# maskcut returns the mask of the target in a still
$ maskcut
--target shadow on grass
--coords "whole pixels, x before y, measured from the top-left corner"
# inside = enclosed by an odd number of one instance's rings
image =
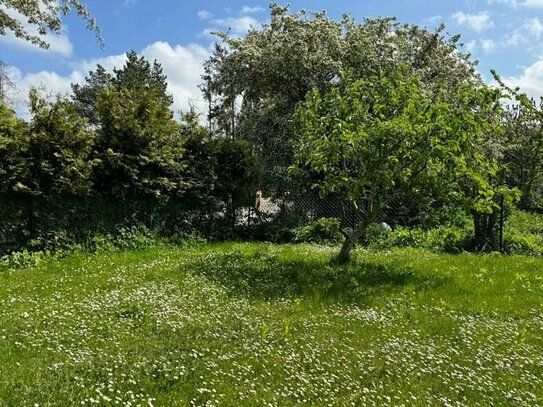
[[[199,274],[224,287],[233,295],[241,295],[256,299],[267,299],[297,297],[317,297],[322,300],[329,300],[335,302],[363,302],[372,296],[388,294],[408,286],[422,290],[432,288],[442,283],[441,279],[416,275],[411,268],[401,264],[378,264],[356,261],[344,266],[333,265],[328,261],[310,258],[284,259],[278,256],[263,252],[252,254],[245,254],[238,252],[211,254],[186,265],[192,273]]]

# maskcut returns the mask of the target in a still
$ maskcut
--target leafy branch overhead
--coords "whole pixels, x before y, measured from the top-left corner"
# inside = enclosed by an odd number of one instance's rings
[[[5,35],[11,32],[15,36],[45,49],[49,48],[49,44],[47,40],[47,34],[51,32],[56,34],[60,34],[62,30],[62,17],[74,13],[85,21],[88,29],[94,32],[99,43],[103,48],[104,42],[99,27],[89,11],[86,5],[78,0],[0,0],[0,35]]]

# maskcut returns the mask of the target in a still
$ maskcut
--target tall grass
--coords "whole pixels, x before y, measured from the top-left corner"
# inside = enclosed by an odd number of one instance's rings
[[[338,248],[307,245],[236,244],[229,243],[176,248],[157,247],[125,252],[89,254],[81,253],[26,268],[5,268],[0,271],[0,406],[65,406],[99,404],[175,406],[345,405],[523,405],[530,406],[543,404],[543,260],[535,257],[461,254],[436,254],[423,249],[358,250],[352,263],[342,268],[329,263]]]

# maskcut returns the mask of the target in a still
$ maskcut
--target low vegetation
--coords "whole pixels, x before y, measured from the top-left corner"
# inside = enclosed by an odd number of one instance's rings
[[[388,249],[396,247],[406,247],[425,248],[437,252],[459,253],[473,250],[472,228],[468,219],[459,219],[456,223],[432,228],[409,228],[399,226],[389,233],[376,225],[372,225],[368,236],[365,242],[366,246],[377,249]],[[511,255],[516,254],[543,256],[543,215],[515,210],[510,215],[504,225],[503,253]]]
[[[460,254],[435,254],[424,249],[356,250],[354,260],[347,266],[329,265],[338,247],[303,245],[241,244],[211,244],[180,248],[162,247],[95,255],[75,254],[27,268],[3,268],[0,272],[0,406],[120,404],[127,405],[380,405],[400,406],[427,405],[539,405],[543,400],[543,326],[541,298],[543,292],[542,259],[534,257]]]

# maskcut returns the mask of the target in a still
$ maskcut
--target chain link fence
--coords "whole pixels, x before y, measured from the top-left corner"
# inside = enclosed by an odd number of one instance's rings
[[[322,197],[313,194],[291,195],[275,198],[277,197],[263,197],[258,204],[250,203],[246,206],[237,208],[235,212],[235,226],[249,226],[274,221],[279,222],[285,227],[297,227],[303,224],[323,218],[331,218],[338,219],[343,227],[353,228],[360,220],[354,205],[350,202],[334,196]],[[411,204],[407,205],[397,200],[391,202],[388,207],[377,221],[386,223],[390,225],[403,225],[407,226],[416,225],[425,225],[428,221],[428,217]]]
[[[262,240],[280,242],[292,241],[295,230],[324,218],[338,220],[341,229],[353,228],[361,221],[352,203],[335,196],[323,198],[313,193],[283,195],[278,197],[261,197],[257,203],[253,195],[235,203],[231,200],[188,205],[185,201],[176,202],[172,201],[162,205],[149,201],[120,202],[68,199],[50,201],[38,198],[16,200],[0,198],[0,255],[30,247],[47,248],[54,250],[64,244],[86,242],[101,234],[113,234],[120,229],[146,230],[158,236],[170,237],[175,236],[182,237],[195,233],[209,240]],[[416,197],[408,197],[391,202],[377,222],[385,229],[396,230],[399,226],[409,230],[428,230],[439,227],[449,221],[451,215],[443,212],[441,220],[437,218],[445,204],[428,202]],[[499,249],[503,251],[505,216],[502,203],[498,223]]]
[[[293,230],[324,218],[338,220],[342,229],[355,227],[361,220],[353,204],[338,197],[331,196],[323,198],[314,194],[302,194],[298,195],[287,195],[279,197],[263,197],[236,209],[231,212],[231,236],[240,239],[250,239],[268,238],[262,235],[261,229],[271,227],[277,230]],[[390,202],[383,214],[374,222],[383,229],[391,231],[399,227],[406,229],[428,230],[440,227],[447,223],[451,215],[446,209],[447,205],[442,202],[425,201],[421,198],[415,197],[407,197],[403,199],[399,198]],[[505,218],[503,198],[499,202],[498,220],[496,224],[499,250],[503,252]]]

